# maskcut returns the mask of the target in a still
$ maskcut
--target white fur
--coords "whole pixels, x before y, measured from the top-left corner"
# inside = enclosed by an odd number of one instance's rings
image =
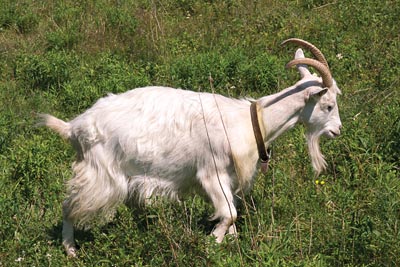
[[[125,203],[131,205],[143,204],[155,196],[164,196],[175,199],[194,192],[206,196],[212,203],[215,209],[214,218],[221,219],[212,234],[221,242],[225,234],[235,232],[234,222],[237,216],[234,193],[250,189],[257,166],[258,155],[250,117],[250,101],[233,99],[222,96],[163,87],[146,87],[132,90],[119,95],[110,95],[99,100],[93,107],[69,122],[64,122],[50,115],[42,115],[42,124],[51,128],[70,140],[77,152],[77,159],[73,166],[74,176],[68,183],[68,196],[63,205],[63,242],[68,255],[75,256],[75,245],[73,231],[73,224],[85,225],[98,216],[110,216],[118,205]],[[273,95],[267,96],[257,100],[264,137],[264,141],[267,146],[276,138],[299,122],[303,122],[307,128],[307,139],[314,168],[319,173],[326,165],[318,145],[319,135],[324,134],[332,137],[339,134],[341,124],[336,103],[336,95],[340,90],[335,86],[325,91],[321,86],[321,79],[310,74],[306,66],[298,66],[302,79],[293,86]],[[328,112],[327,105],[333,105],[334,109]],[[303,53],[298,51],[295,57],[303,57]]]

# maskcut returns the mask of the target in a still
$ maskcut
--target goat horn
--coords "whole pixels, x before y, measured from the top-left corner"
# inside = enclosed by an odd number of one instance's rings
[[[317,60],[308,58],[300,58],[292,60],[288,64],[287,62],[286,68],[290,68],[294,66],[295,65],[303,64],[311,66],[315,68],[320,74],[322,78],[323,82],[324,85],[329,88],[333,85],[333,81],[332,76],[327,66],[321,62]]]
[[[318,61],[325,65],[328,69],[329,71],[329,66],[326,59],[320,50],[314,45],[304,40],[296,38],[290,38],[281,43],[281,45],[285,45],[288,43],[294,43],[299,45],[302,46],[310,51],[315,57]]]

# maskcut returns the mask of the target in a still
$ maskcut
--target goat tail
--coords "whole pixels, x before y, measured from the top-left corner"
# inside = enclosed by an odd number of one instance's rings
[[[45,126],[53,130],[58,133],[61,137],[66,139],[70,139],[71,135],[71,127],[70,123],[66,122],[51,115],[47,114],[38,114],[37,116],[39,117],[39,121],[36,126]]]

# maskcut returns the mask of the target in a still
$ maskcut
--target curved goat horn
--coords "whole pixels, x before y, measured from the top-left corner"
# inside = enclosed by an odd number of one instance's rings
[[[299,45],[309,50],[315,57],[318,61],[325,65],[328,69],[329,71],[329,66],[326,59],[322,53],[317,47],[310,43],[304,40],[296,38],[290,38],[281,43],[281,45],[285,45],[288,43],[294,43]]]
[[[286,68],[289,68],[294,66],[295,65],[303,64],[308,65],[315,68],[320,74],[322,78],[323,82],[324,85],[329,88],[333,85],[333,79],[329,69],[326,65],[319,61],[314,59],[306,58],[300,58],[292,60],[288,64],[287,62]]]

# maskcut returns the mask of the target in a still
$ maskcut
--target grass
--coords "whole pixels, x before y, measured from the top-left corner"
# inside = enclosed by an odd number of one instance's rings
[[[315,0],[293,1],[245,1],[235,0],[213,1],[183,0],[151,1],[84,1],[79,4],[73,1],[22,1],[0,0],[0,25],[0,177],[0,266],[400,266],[400,235],[399,231],[400,199],[399,159],[400,141],[400,42],[398,18],[400,11],[397,1],[333,1]],[[90,229],[78,231],[79,255],[78,259],[67,259],[61,244],[61,204],[64,197],[64,184],[71,175],[70,167],[74,154],[69,145],[47,130],[35,127],[34,112],[52,113],[64,119],[70,119],[87,109],[99,98],[110,92],[117,93],[145,85],[165,85],[209,92],[208,75],[213,74],[216,92],[234,97],[250,96],[255,98],[275,92],[294,83],[298,78],[296,71],[285,70],[284,66],[293,56],[295,48],[280,48],[280,42],[290,37],[298,37],[315,43],[324,53],[343,92],[339,99],[341,116],[344,127],[342,135],[336,140],[324,140],[321,144],[329,165],[327,172],[317,178],[313,176],[304,140],[304,129],[300,126],[280,138],[273,146],[274,154],[269,173],[258,175],[252,191],[243,201],[238,222],[239,237],[218,245],[208,236],[213,226],[206,218],[212,211],[210,206],[198,197],[189,198],[180,204],[163,202],[148,210],[130,210],[121,206],[111,223],[95,225]]]

